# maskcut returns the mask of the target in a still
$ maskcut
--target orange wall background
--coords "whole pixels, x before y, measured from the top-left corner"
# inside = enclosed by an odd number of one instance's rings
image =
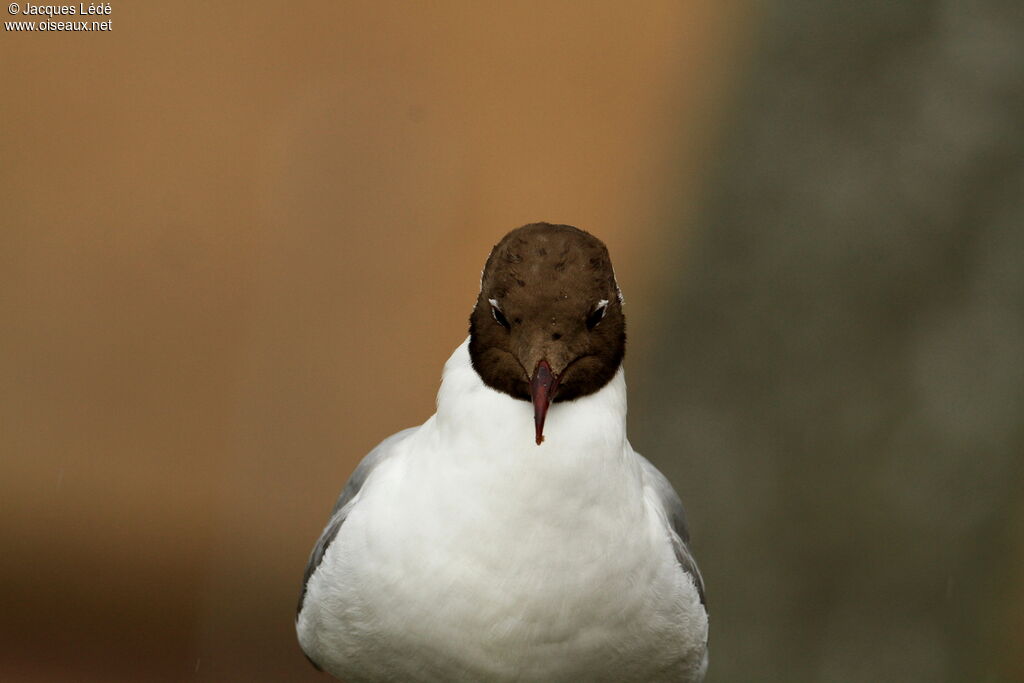
[[[570,223],[593,232],[608,243],[629,304],[633,358],[644,355],[661,275],[681,265],[666,258],[664,246],[686,243],[677,226],[696,194],[744,24],[742,3],[554,3],[274,3],[256,0],[242,4],[112,2],[111,33],[0,33],[0,493],[0,581],[6,597],[0,620],[0,666],[4,680],[323,680],[303,659],[292,634],[293,611],[305,558],[339,489],[359,458],[382,437],[428,417],[444,359],[463,338],[484,257],[506,230],[536,219]]]

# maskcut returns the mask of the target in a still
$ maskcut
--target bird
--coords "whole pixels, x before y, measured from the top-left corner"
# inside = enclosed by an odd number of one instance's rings
[[[445,363],[435,413],[424,423],[386,438],[359,463],[344,487],[308,560],[298,605],[295,627],[301,648],[315,667],[351,683],[390,681],[702,682],[708,665],[708,616],[703,579],[691,552],[683,504],[666,477],[631,447],[626,434],[626,387],[622,365],[626,340],[623,300],[605,244],[590,233],[568,225],[533,223],[510,231],[494,246],[486,260],[466,339]]]

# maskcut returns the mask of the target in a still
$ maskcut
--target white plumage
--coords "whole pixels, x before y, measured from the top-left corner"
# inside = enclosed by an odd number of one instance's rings
[[[593,394],[551,406],[543,445],[534,443],[532,405],[486,386],[470,364],[468,341],[455,350],[445,367],[436,413],[421,426],[400,433],[383,442],[356,474],[317,549],[297,621],[300,644],[309,657],[325,670],[352,683],[364,681],[701,681],[707,665],[707,616],[698,587],[701,581],[674,519],[679,501],[663,476],[631,448],[626,436],[626,387],[621,367],[612,381]]]

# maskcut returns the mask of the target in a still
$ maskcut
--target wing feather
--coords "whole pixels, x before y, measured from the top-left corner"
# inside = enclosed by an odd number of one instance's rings
[[[387,438],[366,455],[353,472],[332,509],[327,524],[313,548],[304,571],[302,587],[298,601],[296,619],[301,612],[307,591],[308,582],[319,566],[327,550],[341,529],[358,494],[366,481],[380,464],[394,454],[396,445],[416,431],[419,427],[413,427],[397,433]]]
[[[639,455],[647,483],[657,494],[661,502],[672,532],[672,541],[676,557],[682,569],[692,577],[703,605],[707,607],[703,578],[688,545],[690,539],[684,507],[678,495],[666,477],[649,460]]]

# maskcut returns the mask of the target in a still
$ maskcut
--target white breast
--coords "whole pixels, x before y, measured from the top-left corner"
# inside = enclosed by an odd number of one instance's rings
[[[446,681],[519,680],[562,681],[699,680],[705,655],[707,619],[691,579],[678,568],[655,496],[645,489],[640,463],[624,437],[625,389],[622,373],[597,394],[550,408],[545,443],[534,444],[530,405],[491,390],[471,370],[464,344],[447,364],[436,413],[368,478],[341,530],[310,582],[298,629],[304,647],[330,672],[351,681]]]

